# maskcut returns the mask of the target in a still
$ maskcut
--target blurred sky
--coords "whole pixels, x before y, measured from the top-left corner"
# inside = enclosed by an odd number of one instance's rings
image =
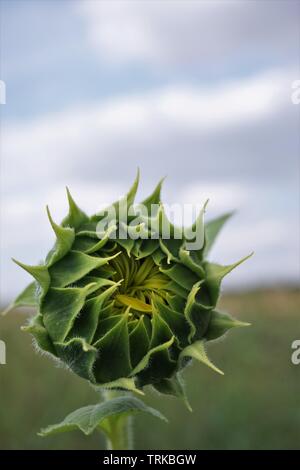
[[[27,1],[1,0],[1,79],[7,83],[7,103],[1,107],[1,299],[6,302],[31,279],[9,260],[11,256],[31,264],[39,263],[54,240],[43,208],[48,203],[55,219],[60,220],[67,211],[64,188],[67,184],[79,204],[90,213],[119,197],[130,186],[138,165],[142,173],[140,197],[145,196],[163,175],[167,175],[163,195],[165,202],[201,203],[210,198],[207,219],[228,210],[237,209],[237,213],[225,229],[212,254],[213,261],[230,263],[254,250],[255,256],[228,277],[227,286],[246,287],[299,280],[299,140],[300,106],[291,103],[292,82],[300,78],[300,1],[294,1],[96,1]]]

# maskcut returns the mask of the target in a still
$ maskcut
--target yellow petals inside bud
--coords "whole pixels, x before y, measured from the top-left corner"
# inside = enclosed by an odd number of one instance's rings
[[[146,313],[152,313],[152,306],[136,298],[126,295],[116,295],[116,300],[125,306],[130,307],[135,310]]]

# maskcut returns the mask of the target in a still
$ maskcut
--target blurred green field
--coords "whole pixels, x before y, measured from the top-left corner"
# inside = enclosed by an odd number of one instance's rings
[[[187,389],[194,412],[190,413],[179,400],[156,395],[149,391],[145,400],[169,417],[169,425],[149,417],[137,416],[135,448],[147,449],[300,449],[300,367],[291,363],[291,342],[300,338],[300,323],[299,318],[300,292],[280,289],[228,295],[222,299],[222,307],[240,319],[250,321],[253,326],[230,332],[225,340],[213,343],[209,347],[209,354],[213,360],[225,373],[224,378],[196,363],[186,370],[185,375]],[[104,442],[100,433],[86,438],[78,432],[46,438],[37,437],[40,427],[60,421],[64,416],[78,407],[97,402],[97,394],[82,380],[54,364],[49,358],[36,354],[32,348],[30,336],[20,331],[20,327],[25,321],[24,314],[19,311],[0,319],[0,338],[7,344],[7,366],[0,365],[0,449],[103,449]]]

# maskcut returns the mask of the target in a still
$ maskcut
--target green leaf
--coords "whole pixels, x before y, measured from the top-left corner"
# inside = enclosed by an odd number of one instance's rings
[[[76,282],[76,287],[83,288],[81,287],[86,287],[87,285],[94,284],[94,288],[90,286],[90,289],[89,294],[91,294],[105,287],[105,288],[118,285],[120,284],[120,281],[117,283],[111,280],[104,277],[102,278],[97,275],[88,275],[77,281]]]
[[[82,235],[84,236],[77,236],[76,241],[73,248],[75,250],[82,251],[87,254],[91,254],[103,248],[110,239],[111,234],[117,229],[116,224],[108,228],[101,238],[96,234],[97,240],[94,237]]]
[[[166,253],[164,253],[159,247],[154,253],[153,251],[152,258],[156,265],[160,266],[163,259],[166,258]]]
[[[206,340],[208,341],[216,339],[222,336],[229,330],[236,327],[243,327],[250,326],[250,323],[242,322],[235,319],[226,313],[216,310],[211,312],[211,317],[208,328],[205,335]]]
[[[226,222],[234,213],[235,212],[230,212],[208,222],[205,226],[205,233],[204,256],[206,257],[213,245],[215,240],[223,226]]]
[[[152,325],[152,335],[150,343],[150,349],[149,351],[136,367],[132,373],[132,375],[139,374],[138,377],[139,381],[144,384],[159,380],[162,378],[167,378],[172,376],[176,368],[176,362],[170,357],[169,349],[173,344],[175,338],[167,324],[158,314],[154,308],[153,310]]]
[[[87,254],[94,253],[104,247],[106,244],[110,239],[111,234],[115,232],[117,228],[117,226],[115,225],[109,226],[107,230],[101,239],[94,245],[85,251]]]
[[[171,308],[173,310],[177,312],[183,312],[186,302],[186,297],[183,298],[177,295],[175,295],[168,293],[166,297],[167,301]]]
[[[187,321],[190,326],[190,333],[188,336],[189,343],[190,341],[203,337],[207,329],[210,319],[211,312],[212,306],[206,306],[197,301],[197,297],[199,290],[201,293],[201,288],[203,285],[203,281],[199,281],[199,282],[195,284],[188,295],[186,305],[184,310],[184,314]]]
[[[178,284],[185,289],[189,291],[191,290],[194,285],[195,284],[199,281],[199,277],[189,269],[182,265],[178,264],[175,264],[171,267],[167,269],[161,268],[160,267],[160,271]]]
[[[89,292],[90,284],[84,288],[50,288],[42,303],[40,310],[43,317],[44,324],[51,338],[55,341],[61,342],[65,340],[72,327],[76,317],[84,305],[85,299]]]
[[[76,233],[76,236],[88,236],[95,239],[98,239],[97,230],[97,225],[98,221],[96,220],[92,220],[93,218],[92,216],[91,218],[81,226],[80,227]]]
[[[42,295],[45,295],[49,287],[50,283],[50,277],[49,272],[47,267],[48,266],[42,265],[33,266],[24,264],[14,259],[12,259],[15,263],[25,270],[34,277],[41,287],[42,291]]]
[[[49,352],[55,356],[57,356],[56,352],[50,337],[48,333],[43,324],[43,319],[41,314],[38,314],[30,320],[28,325],[21,327],[22,331],[30,332],[34,337],[38,347],[45,351]]]
[[[144,223],[137,224],[131,225],[126,225],[124,222],[120,221],[118,229],[118,237],[117,242],[121,247],[125,249],[129,258],[131,257],[131,253],[134,248],[136,248],[136,244],[142,242],[142,235],[144,231]]]
[[[89,220],[87,216],[77,205],[72,197],[70,192],[68,188],[66,188],[69,207],[69,212],[67,216],[62,222],[62,226],[64,227],[69,226],[74,228],[77,229],[82,225],[88,222]]]
[[[165,178],[162,178],[157,185],[152,194],[145,199],[141,204],[147,208],[149,216],[151,215],[151,206],[154,205],[159,205],[161,201],[161,192],[162,184]]]
[[[181,286],[174,281],[170,281],[166,286],[166,290],[170,292],[172,293],[170,294],[175,294],[176,297],[180,298],[185,302],[188,296],[189,290],[186,289]]]
[[[205,268],[207,279],[207,286],[210,294],[212,305],[216,305],[219,295],[221,282],[223,278],[235,268],[251,257],[253,254],[252,252],[251,254],[243,258],[237,262],[230,265],[224,266],[212,263],[205,262]]]
[[[165,417],[158,411],[146,405],[141,401],[133,397],[125,396],[112,399],[96,405],[92,405],[81,408],[68,415],[61,423],[53,425],[41,430],[39,436],[47,436],[64,432],[72,431],[77,429],[81,431],[86,435],[89,435],[97,429],[101,430],[106,433],[109,427],[108,419],[114,416],[135,414],[141,412],[147,413],[164,421],[167,421]]]
[[[192,225],[191,227],[185,229],[185,239],[186,239],[188,243],[195,243],[196,239],[199,241],[200,240],[201,245],[199,249],[203,248],[205,236],[204,238],[204,216],[207,205],[209,201],[210,200],[206,200],[195,221]],[[196,236],[195,234],[196,231]]]
[[[117,241],[120,246],[125,249],[129,257],[131,256],[131,251],[134,246],[135,242],[136,241],[130,238],[122,238],[124,239],[118,238],[118,240]]]
[[[98,295],[87,300],[86,301],[80,313],[76,318],[72,329],[70,333],[72,336],[84,338],[87,342],[91,343],[94,337],[98,324],[100,315],[102,311],[102,306],[110,297],[116,290],[120,283],[119,282],[110,287]]]
[[[156,309],[154,307],[153,311],[152,322],[152,334],[150,343],[150,347],[153,348],[158,346],[163,343],[164,343],[169,340],[173,337],[172,331],[171,330],[167,324],[159,315]]]
[[[170,379],[163,379],[160,381],[153,384],[154,389],[158,391],[159,393],[173,396],[179,398],[183,400],[188,410],[192,412],[192,409],[188,401],[185,390],[184,384],[179,374]]]
[[[104,279],[108,279],[112,277],[116,272],[112,267],[107,264],[103,266],[94,270],[90,275],[91,275],[94,277],[96,277]],[[78,284],[80,284],[81,280],[79,282],[77,281]]]
[[[111,329],[115,327],[122,318],[122,312],[121,314],[117,314],[112,310],[111,310],[109,315],[103,315],[103,310],[101,310],[101,314],[99,320],[98,326],[95,334],[93,340],[93,344],[95,344],[108,333]]]
[[[10,305],[2,312],[0,313],[4,316],[5,315],[10,311],[15,308],[22,307],[35,307],[38,305],[38,301],[37,297],[38,295],[37,290],[37,286],[36,282],[33,282],[27,286]]]
[[[140,173],[138,168],[137,173],[137,174],[132,186],[131,187],[127,194],[119,200],[112,204],[111,208],[112,207],[114,208],[117,221],[119,218],[119,216],[123,211],[127,213],[130,207],[133,205],[137,191],[139,183]],[[100,212],[105,214],[105,210]],[[109,211],[110,208],[105,209]]]
[[[182,239],[160,239],[159,241],[161,250],[167,255],[167,263],[170,265],[171,261],[180,262],[179,257],[179,252],[182,245],[183,241]]]
[[[201,282],[203,282],[204,281],[200,281],[194,285],[191,290],[188,296],[186,304],[184,311],[184,314],[190,327],[190,333],[188,337],[189,341],[190,342],[196,332],[196,328],[193,319],[191,315],[192,309],[196,301],[196,295],[200,289]]]
[[[198,257],[198,253],[195,251],[189,251],[182,247],[181,247],[179,251],[179,257],[181,262],[188,268],[196,274],[199,278],[200,279],[204,279],[205,277],[205,272]]]
[[[133,370],[130,375],[131,377],[137,375],[142,371],[149,366],[150,360],[157,354],[162,351],[166,350],[170,348],[174,342],[175,337],[172,337],[172,338],[164,343],[150,349],[140,362],[137,365]]]
[[[139,168],[137,171],[136,177],[132,186],[128,192],[125,197],[127,204],[128,207],[130,207],[134,202],[138,188],[139,184],[140,174]]]
[[[131,332],[129,336],[131,360],[132,367],[135,367],[142,359],[146,355],[149,348],[149,343],[150,343],[147,331],[144,322],[144,316],[142,315],[138,321],[135,327]]]
[[[62,361],[67,364],[70,369],[75,373],[81,377],[85,379],[90,380],[93,384],[95,381],[93,370],[94,363],[97,355],[97,350],[86,342],[83,338],[73,338],[65,342],[56,342],[54,343],[57,354]]]
[[[29,306],[33,307],[37,305],[37,286],[35,282],[33,282],[27,286],[19,296],[15,299],[14,304],[16,306]]]
[[[64,287],[73,283],[84,277],[86,275],[93,270],[98,268],[106,264],[111,260],[120,254],[120,252],[112,256],[103,258],[89,255],[76,251],[70,251],[65,257],[49,268],[53,288],[54,287]]]
[[[113,381],[121,377],[128,377],[132,369],[130,360],[128,326],[127,324],[128,320],[129,308],[127,312],[122,315],[120,321],[93,345],[98,351],[98,356],[95,364],[94,373],[98,384],[99,383],[104,383]]]
[[[150,256],[158,249],[159,245],[159,244],[158,240],[154,239],[145,239],[143,240],[141,239],[136,241],[135,245],[137,245],[137,251],[134,253],[138,259],[146,258],[146,257]]]
[[[213,364],[209,359],[206,353],[204,345],[204,341],[196,341],[196,342],[186,347],[180,354],[180,358],[181,362],[184,358],[190,358],[195,359],[209,367],[219,374],[224,375],[224,373]]]
[[[182,345],[186,345],[189,332],[189,325],[185,318],[183,314],[178,312],[171,308],[167,305],[159,300],[158,296],[153,296],[153,304],[155,308],[158,312],[161,318],[165,321],[172,333],[181,344]]]
[[[91,343],[94,337],[98,325],[100,310],[97,305],[97,296],[86,301],[82,309],[75,319],[72,329],[69,334],[71,336],[78,337],[83,339],[89,343]]]
[[[136,394],[141,395],[145,395],[143,391],[136,386],[135,379],[133,378],[119,378],[117,380],[100,385],[96,385],[93,387],[96,391],[103,390],[123,390],[136,393]]]
[[[54,247],[49,253],[46,260],[46,264],[50,267],[51,266],[65,256],[70,250],[74,241],[75,237],[75,233],[73,228],[63,227],[55,223],[52,218],[48,207],[46,208],[49,221],[55,233],[56,237],[56,242]]]
[[[160,234],[160,238],[165,240],[170,239],[182,239],[182,231],[181,227],[177,227],[170,221],[165,212],[164,206],[161,202],[160,204],[155,218],[149,219],[151,232],[154,233]]]

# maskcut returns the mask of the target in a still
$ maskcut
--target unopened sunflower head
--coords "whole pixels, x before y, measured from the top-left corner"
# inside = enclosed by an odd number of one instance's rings
[[[55,244],[42,265],[31,266],[16,262],[34,277],[35,281],[22,292],[12,306],[31,305],[37,306],[37,314],[24,329],[32,333],[39,348],[62,361],[75,373],[96,385],[141,391],[144,386],[150,384],[163,393],[178,395],[183,394],[179,374],[191,359],[196,359],[220,372],[209,360],[205,352],[204,343],[222,336],[229,328],[246,325],[216,309],[222,278],[241,262],[226,266],[210,263],[205,259],[219,231],[227,219],[229,214],[204,224],[203,219],[204,207],[194,225],[180,237],[177,228],[168,221],[160,201],[161,182],[140,207],[148,210],[154,206],[153,212],[138,212],[133,206],[138,184],[138,176],[127,195],[102,213],[89,217],[77,207],[68,190],[69,213],[60,225],[55,224],[47,208],[49,220],[56,237]],[[197,249],[189,249],[193,237],[199,241]],[[164,236],[167,227],[168,237]]]

